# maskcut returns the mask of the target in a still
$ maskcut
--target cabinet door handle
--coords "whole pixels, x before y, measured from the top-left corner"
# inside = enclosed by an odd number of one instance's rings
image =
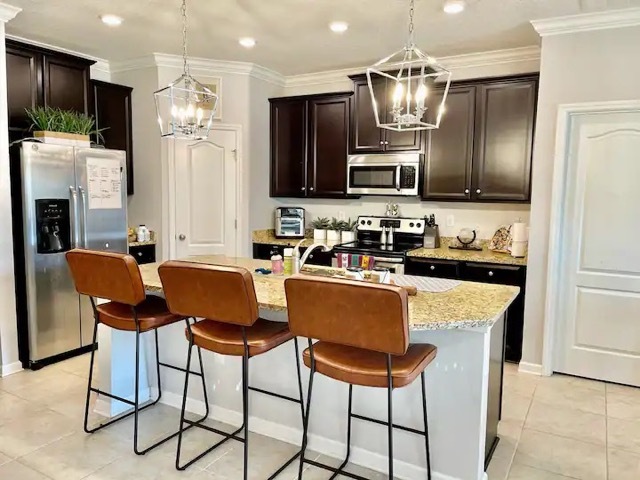
[[[470,192],[470,190],[469,189],[465,189],[464,192],[465,194],[469,194]]]
[[[480,194],[481,193],[481,189],[477,188],[479,189],[476,189],[476,194]]]
[[[489,271],[488,274],[489,277],[493,277],[494,276],[494,272],[493,271]]]
[[[430,268],[430,270],[433,270],[431,271],[435,270],[436,267],[433,265],[431,265]]]
[[[305,191],[306,188],[305,187],[301,187],[301,191]]]
[[[389,141],[385,141],[385,145],[388,145],[389,143]]]
[[[310,187],[310,191],[314,191],[314,187]]]
[[[380,145],[384,145],[384,141],[380,141]]]

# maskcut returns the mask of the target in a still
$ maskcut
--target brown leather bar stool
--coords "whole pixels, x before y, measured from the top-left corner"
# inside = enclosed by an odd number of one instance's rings
[[[159,402],[162,394],[160,366],[166,367],[184,372],[187,377],[189,373],[201,377],[206,401],[206,387],[204,374],[161,362],[159,358],[158,329],[164,326],[183,321],[189,326],[189,318],[185,316],[175,315],[168,310],[165,300],[159,296],[146,296],[138,264],[131,255],[125,254],[75,249],[67,252],[66,256],[78,294],[89,296],[93,309],[95,321],[84,420],[84,429],[86,433],[92,433],[134,414],[134,450],[136,454],[142,455],[178,435],[178,431],[164,438],[143,450],[138,449],[138,420],[139,412]],[[99,322],[115,329],[136,332],[135,371],[135,396],[133,402],[127,399],[92,387],[93,370],[96,346],[97,330]],[[158,383],[158,395],[156,399],[140,408],[139,399],[140,339],[141,333],[154,331],[155,338],[156,368]],[[124,403],[133,407],[133,411],[92,428],[88,427],[89,400],[92,391]],[[106,299],[110,302],[98,305],[95,298]],[[200,366],[202,371],[202,357],[198,348]],[[198,421],[205,420],[206,416]]]
[[[189,352],[195,346],[223,355],[242,356],[243,412],[243,424],[231,434],[203,424],[198,423],[198,427],[223,436],[223,439],[183,465],[180,464],[182,433],[178,436],[178,445],[176,457],[176,468],[182,471],[228,440],[233,439],[244,444],[244,480],[248,477],[248,444],[249,390],[300,404],[302,422],[304,422],[304,413],[298,344],[289,330],[287,323],[268,321],[260,318],[252,274],[244,268],[177,261],[163,263],[158,269],[170,311],[176,315],[204,318],[192,325],[187,325],[186,334],[189,344]],[[250,386],[248,382],[249,372],[249,359],[268,352],[290,340],[294,341],[299,398],[294,398]],[[191,426],[195,424],[185,418],[188,382],[186,377],[181,415],[180,432],[184,424]],[[268,478],[272,480],[276,477],[301,454],[300,450]],[[190,362],[190,353],[187,360],[187,370]],[[244,429],[243,437],[237,435]]]
[[[298,478],[302,478],[303,463],[307,463],[334,472],[332,479],[339,475],[362,480],[366,478],[343,471],[349,460],[352,418],[368,421],[387,426],[388,432],[388,443],[389,479],[393,479],[393,432],[395,428],[423,436],[425,441],[428,479],[431,475],[425,380],[424,370],[436,356],[437,350],[435,346],[427,344],[409,344],[407,292],[401,287],[305,276],[295,276],[285,281],[290,330],[294,335],[309,338],[309,348],[303,352],[303,361],[310,369],[303,442]],[[307,441],[313,381],[315,372],[349,384],[347,441],[346,459],[336,468],[304,458]],[[393,424],[392,393],[394,388],[404,387],[412,383],[419,376],[421,376],[424,431]],[[388,399],[388,420],[384,421],[352,413],[352,385],[386,388]],[[319,340],[314,345],[312,339]]]

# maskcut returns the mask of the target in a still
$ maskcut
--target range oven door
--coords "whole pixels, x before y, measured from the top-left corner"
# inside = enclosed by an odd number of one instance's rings
[[[383,195],[418,196],[418,180],[420,169],[420,154],[399,154],[397,155],[357,155],[349,157],[348,164],[348,184],[347,193],[361,195]]]

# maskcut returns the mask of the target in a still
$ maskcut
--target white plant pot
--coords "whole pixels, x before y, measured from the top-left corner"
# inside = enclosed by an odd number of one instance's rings
[[[341,232],[337,230],[327,230],[326,233],[326,237],[327,241],[332,242],[339,242],[341,237]]]
[[[314,240],[316,240],[325,241],[327,237],[327,231],[324,229],[314,229],[313,232],[313,236]]]
[[[356,240],[356,232],[352,231],[342,231],[341,234],[341,239],[342,243],[346,243],[353,242]]]

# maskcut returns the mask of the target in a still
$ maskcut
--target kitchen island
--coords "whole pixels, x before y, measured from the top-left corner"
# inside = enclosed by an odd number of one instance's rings
[[[504,325],[504,313],[518,293],[517,287],[462,282],[458,287],[443,293],[420,292],[409,300],[409,317],[412,343],[432,343],[438,347],[438,356],[426,371],[433,479],[481,480],[486,478],[485,463],[497,442],[497,425],[501,410]],[[347,386],[319,375],[310,427],[309,449],[335,457],[343,457],[345,451]],[[235,426],[241,424],[240,359],[203,352],[213,418]],[[251,398],[251,430],[287,442],[299,444],[301,437],[300,410],[277,399],[255,394]],[[298,395],[292,344],[286,345],[250,361],[250,385],[292,396]],[[386,472],[387,436],[382,426],[356,422],[352,441],[352,462]],[[410,479],[426,478],[423,442],[421,438],[399,431],[395,438],[396,477]],[[262,317],[287,322],[284,276],[254,274],[255,289]],[[422,420],[420,381],[394,392],[394,422],[419,429]],[[164,362],[184,365],[187,345],[182,324],[160,330],[160,354]],[[354,391],[354,412],[382,419],[386,419],[386,390],[356,387]],[[183,375],[168,369],[162,372],[163,402],[178,407],[182,402]],[[253,272],[256,267],[268,266],[268,262],[250,259],[207,256],[187,259],[205,263],[242,266]],[[141,265],[144,284],[149,293],[161,294],[162,286],[157,273],[158,264]],[[189,391],[187,408],[195,413],[203,413],[202,393],[195,387]],[[152,371],[153,356],[148,354],[148,370]],[[307,274],[321,274],[314,265]],[[303,379],[306,385],[309,370],[303,369]],[[307,342],[300,338],[301,347]]]

